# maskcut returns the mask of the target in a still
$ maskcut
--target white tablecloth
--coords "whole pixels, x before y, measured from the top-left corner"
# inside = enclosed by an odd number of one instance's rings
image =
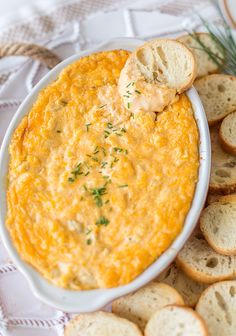
[[[187,27],[199,28],[199,20],[195,13],[197,13],[210,20],[219,20],[218,13],[210,1],[200,0],[171,0],[167,1],[159,0],[121,1],[109,0],[54,0],[46,0],[31,8],[25,8],[14,15],[0,18],[0,42],[23,40],[40,44],[52,49],[63,59],[79,51],[111,38],[125,36],[132,36],[146,38],[150,38],[158,36],[176,36],[184,33]],[[28,336],[59,335],[63,333],[63,326],[69,318],[68,314],[54,310],[38,301],[32,294],[27,282],[11,262],[2,244],[0,242],[0,335]],[[0,61],[0,142],[1,142],[7,127],[19,104],[30,91],[35,84],[48,70],[42,67],[38,62],[34,62],[23,57],[10,57]]]

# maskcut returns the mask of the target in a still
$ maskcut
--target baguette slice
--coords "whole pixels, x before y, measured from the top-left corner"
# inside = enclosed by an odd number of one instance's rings
[[[207,199],[207,205],[209,205],[216,202],[221,201],[226,202],[230,201],[229,202],[233,201],[232,202],[236,201],[236,193],[232,193],[234,194],[224,195],[224,196],[216,194],[208,194]]]
[[[197,78],[199,78],[213,73],[218,72],[218,67],[201,48],[201,47],[197,41],[190,35],[186,35],[179,37],[178,40],[186,45],[186,46],[190,48],[194,55],[196,60],[197,72]],[[211,51],[219,56],[221,56],[221,54],[218,49],[214,42],[208,33],[197,33],[197,36],[203,44],[211,50]]]
[[[236,336],[236,281],[223,281],[210,286],[203,292],[196,307],[197,312],[200,314],[205,321],[208,329],[211,336]]]
[[[173,305],[169,305],[155,312],[149,321],[145,329],[145,336],[207,336],[208,334],[207,329],[205,323],[201,317],[195,311],[190,308]]]
[[[213,203],[218,202],[221,197],[223,197],[222,195],[218,194],[211,194],[209,193],[207,197],[206,204],[209,205]]]
[[[112,311],[119,316],[127,319],[135,323],[139,326],[141,330],[144,330],[147,322],[155,311],[169,304],[176,304],[183,305],[184,301],[178,292],[173,288],[166,284],[162,283],[155,283],[153,282],[134,293],[121,298],[113,302],[112,307]]]
[[[133,112],[141,111],[150,112],[162,112],[164,108],[176,100],[176,95],[181,93],[191,87],[196,75],[196,63],[192,52],[182,43],[174,40],[162,39],[157,39],[146,43],[133,52],[130,56],[121,72],[118,85],[120,95],[123,100],[125,107]]]
[[[183,298],[186,305],[189,306],[194,307],[198,301],[199,298],[201,294],[208,286],[207,284],[195,281],[189,277],[180,269],[174,263],[158,277],[157,280],[167,284],[173,287],[180,293]]]
[[[198,92],[203,104],[206,114],[209,125],[211,126],[217,123],[229,114],[236,110],[236,97],[235,93],[236,89],[236,77],[231,76],[223,74],[212,74],[214,75],[209,75],[195,81],[194,85]]]
[[[212,153],[212,164],[211,171],[210,184],[209,188],[211,193],[222,194],[228,194],[232,193],[236,191],[236,157],[223,151],[221,147],[219,142],[218,127],[215,127],[210,130],[211,135]]]
[[[176,260],[177,266],[181,268],[188,276],[197,281],[210,284],[217,281],[226,280],[230,280],[234,278],[236,274],[236,256],[224,256],[219,254],[212,249],[203,237],[201,232],[196,231],[192,236],[178,255]]]
[[[211,247],[217,252],[224,255],[236,255],[236,202],[225,202],[221,200],[215,203],[213,203],[203,210],[200,219],[200,227],[203,234],[205,238]]]
[[[82,314],[76,317],[69,321],[69,322],[66,326],[64,335],[67,336],[105,336],[103,335],[109,336],[113,336],[117,335],[122,336],[142,336],[141,332],[137,326],[131,322],[124,319],[120,318],[115,315],[111,313],[101,311],[99,312],[84,314]]]
[[[232,112],[234,113],[229,114],[222,122],[219,133],[220,137],[220,142],[223,149],[227,152],[231,154],[236,155],[236,112]]]

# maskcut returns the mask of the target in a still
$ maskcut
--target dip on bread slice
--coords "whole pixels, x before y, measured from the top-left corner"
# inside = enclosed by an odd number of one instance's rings
[[[175,101],[177,95],[190,88],[196,76],[196,66],[194,57],[191,51],[185,45],[178,41],[162,39],[158,39],[146,43],[131,54],[121,72],[119,80],[119,93],[124,103],[125,107],[135,113],[139,111],[150,112],[162,112],[164,108]]]

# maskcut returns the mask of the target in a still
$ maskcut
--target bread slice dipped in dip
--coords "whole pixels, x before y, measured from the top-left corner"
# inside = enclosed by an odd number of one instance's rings
[[[120,75],[128,65],[134,54],[121,50],[101,52],[84,57],[65,68],[54,82],[42,90],[28,114],[22,120],[13,135],[10,146],[10,159],[8,177],[6,224],[14,244],[21,258],[31,265],[53,284],[68,289],[81,290],[121,286],[133,280],[161,255],[166,250],[181,231],[192,201],[198,176],[199,156],[199,136],[190,101],[182,92],[190,86],[195,75],[195,63],[188,49],[177,42],[167,40],[167,50],[163,40],[152,55],[152,63],[159,68],[152,80],[143,76],[137,84],[122,83]],[[148,99],[134,110],[123,95],[124,84],[131,94],[136,93],[138,98],[143,89]],[[181,52],[182,63],[172,57]],[[179,75],[174,79],[172,69],[175,65]],[[140,104],[135,99],[129,103],[136,107]],[[150,43],[142,51],[144,59]]]

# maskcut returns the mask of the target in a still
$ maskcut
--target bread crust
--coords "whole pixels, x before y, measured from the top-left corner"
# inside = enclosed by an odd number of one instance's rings
[[[236,146],[231,145],[224,136],[223,133],[223,127],[224,119],[220,127],[219,132],[219,140],[221,145],[224,150],[230,154],[236,155]]]
[[[135,299],[139,300],[140,302],[145,295],[144,289],[149,289],[149,287],[152,291],[152,292],[154,296],[155,287],[158,287],[159,291],[161,288],[163,295],[164,293],[165,295],[168,290],[168,294],[165,296],[172,296],[173,298],[171,301],[179,305],[183,305],[185,304],[183,299],[179,292],[173,287],[165,283],[157,282],[151,282],[151,283],[143,287],[139,290],[126,296],[120,298],[112,302],[112,312],[118,316],[125,318],[137,324],[142,331],[144,329],[144,325],[146,325],[147,321],[146,317],[144,317],[140,318],[140,314],[133,312],[133,304],[129,303],[129,314],[124,307],[127,301],[125,301],[136,294],[141,296]],[[163,303],[159,305],[162,307],[168,305]],[[122,303],[124,304],[122,308]]]
[[[226,185],[214,183],[210,183],[209,185],[209,189],[210,193],[215,194],[228,195],[233,193],[236,192],[236,183],[234,183],[231,185]]]
[[[174,304],[173,304],[162,308],[155,313],[156,314],[160,314],[163,310],[167,310],[171,308],[181,309],[181,310],[191,314],[199,323],[201,327],[201,334],[198,335],[201,336],[209,336],[206,324],[202,317],[195,311],[191,308],[186,306],[181,306]],[[150,336],[150,335],[146,329],[145,327],[144,336]],[[170,323],[172,322],[171,320]]]
[[[214,293],[218,292],[218,293],[222,292],[222,288],[216,289],[220,286],[225,285],[236,286],[236,281],[234,280],[230,280],[226,281],[221,281],[211,285],[203,291],[196,306],[196,310],[201,316],[201,306],[206,306],[206,309],[210,311],[211,312],[211,316],[215,314],[214,313],[213,306],[209,305],[209,300],[205,301],[204,303],[205,298],[212,289],[214,290]],[[210,328],[211,319],[209,322],[207,316],[204,315],[203,317],[205,321],[206,325],[208,329],[212,329],[213,328]],[[222,335],[223,328],[221,326],[221,330],[218,333],[218,335]],[[225,324],[225,320],[227,320],[227,317],[226,319],[222,317],[221,322]],[[215,335],[214,330],[209,330],[210,333],[211,331],[211,335]],[[218,328],[219,328],[219,323],[218,323],[214,326]],[[233,335],[235,335],[235,330],[233,330]],[[232,314],[233,312],[234,311],[229,312]],[[234,314],[232,318],[235,318]],[[224,336],[227,333],[223,333]],[[224,308],[222,309],[228,309],[226,308],[222,307]],[[218,319],[216,321],[220,322]],[[220,294],[223,296],[223,293]],[[232,335],[231,333],[230,331],[230,335]],[[216,300],[217,302],[217,297]],[[212,305],[214,304],[213,302]],[[219,315],[218,318],[220,317]]]
[[[216,276],[204,274],[203,273],[188,267],[188,266],[182,259],[177,257],[176,262],[177,266],[181,268],[183,272],[184,272],[191,278],[196,281],[201,282],[207,284],[212,284],[219,281],[228,280],[233,279],[235,275],[232,271],[232,276],[227,275],[223,276]]]
[[[81,320],[85,317],[92,317],[97,315],[98,317],[102,318],[103,315],[109,316],[113,319],[117,321],[119,321],[118,320],[127,324],[132,325],[132,327],[137,336],[143,336],[142,332],[140,330],[136,324],[120,317],[119,317],[114,314],[110,312],[99,311],[97,312],[96,312],[81,314],[75,317],[71,320],[69,322],[66,326],[64,333],[64,336],[74,336],[72,333],[74,326],[75,325]],[[79,333],[78,336],[80,336]]]
[[[210,275],[203,271],[198,270],[192,266],[187,262],[185,257],[181,257],[181,256],[182,255],[178,254],[176,259],[176,263],[179,268],[187,275],[194,280],[200,282],[207,284],[211,284],[220,281],[227,280],[231,280],[235,277],[236,273],[236,271],[232,264],[232,271],[227,273],[227,274],[216,275],[212,274]],[[199,234],[199,232],[202,236],[202,234],[200,230],[195,232],[195,234]],[[217,259],[217,252],[215,252],[215,256]],[[226,258],[229,256],[223,256]],[[208,243],[204,240],[206,244]],[[214,255],[211,256],[214,257]]]

